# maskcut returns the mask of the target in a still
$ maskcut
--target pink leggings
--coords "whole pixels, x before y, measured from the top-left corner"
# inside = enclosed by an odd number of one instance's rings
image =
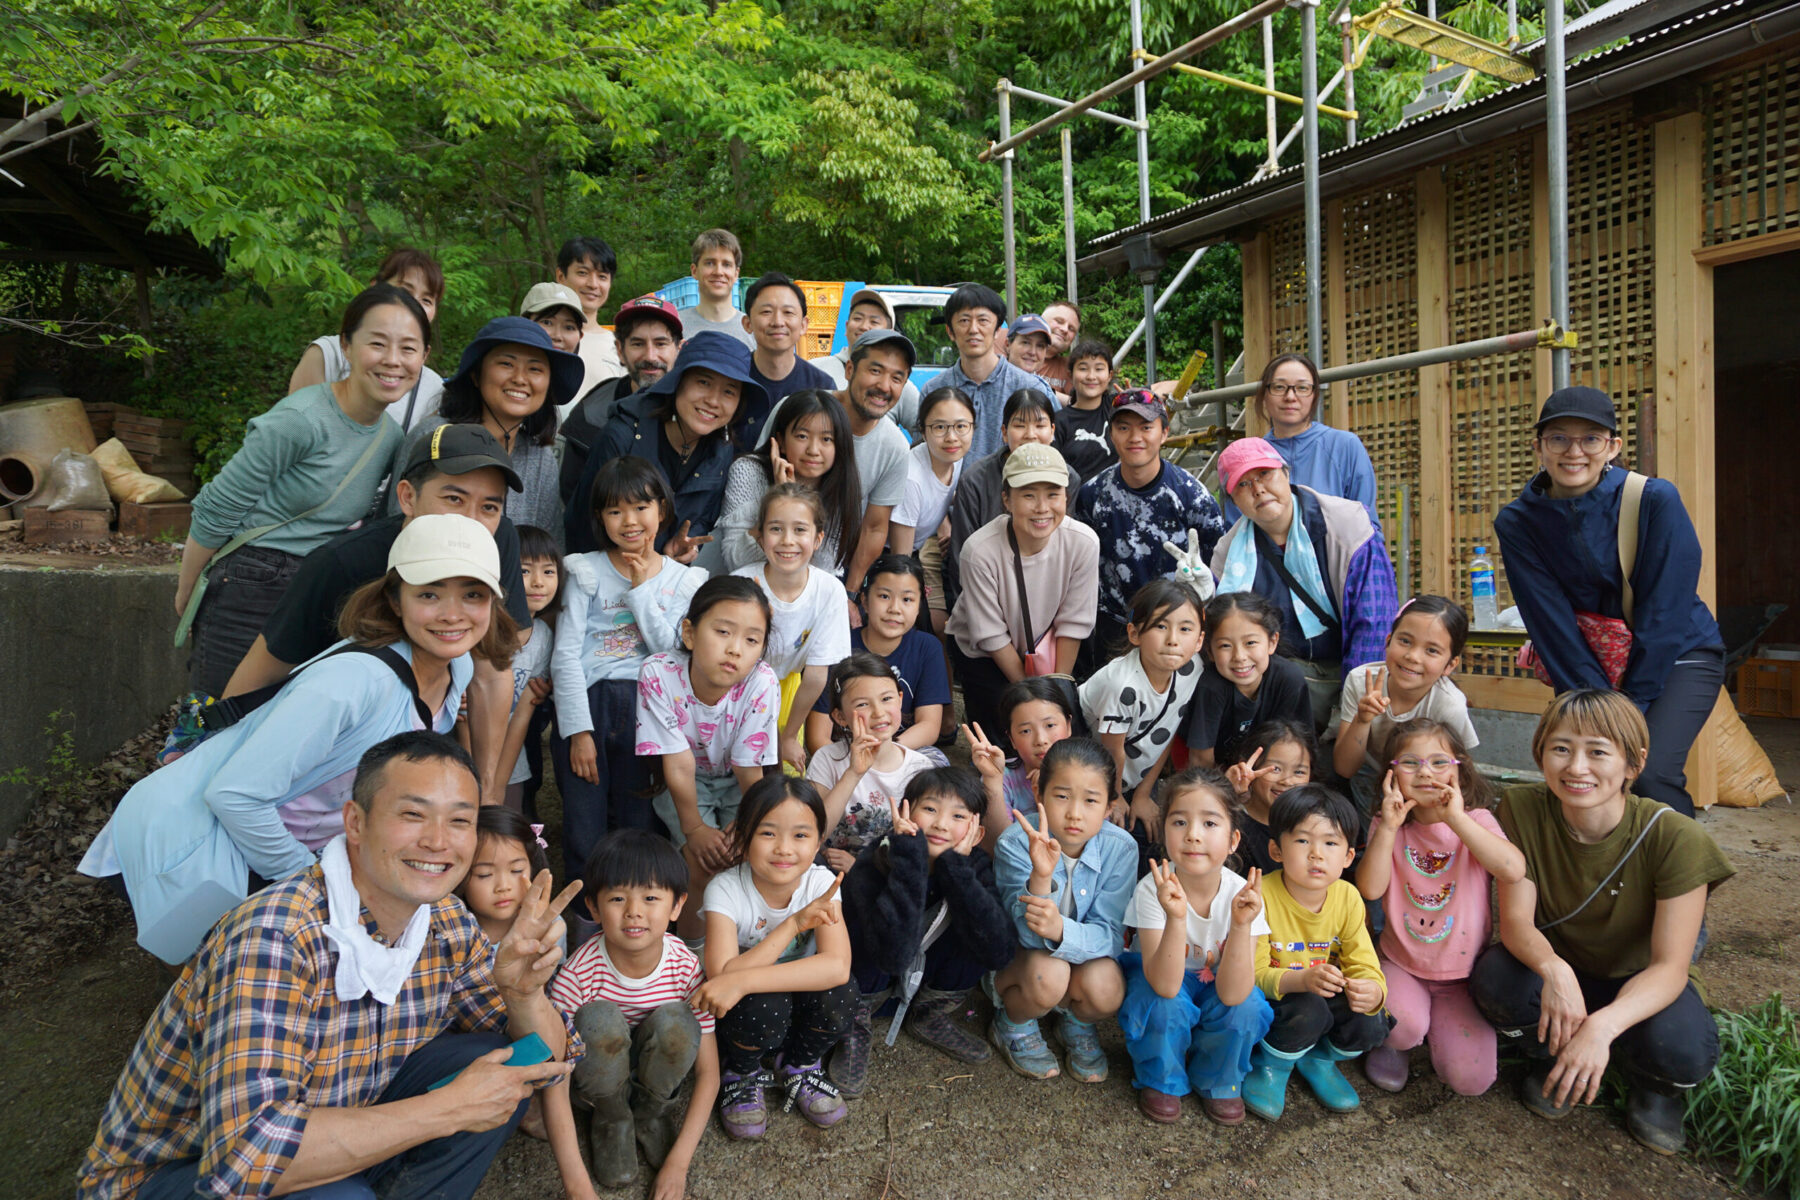
[[[1496,1031],[1481,1015],[1469,994],[1467,980],[1421,980],[1382,955],[1380,963],[1388,985],[1387,1008],[1396,1022],[1385,1046],[1407,1052],[1429,1038],[1431,1061],[1438,1076],[1458,1094],[1472,1096],[1484,1093],[1496,1078]]]

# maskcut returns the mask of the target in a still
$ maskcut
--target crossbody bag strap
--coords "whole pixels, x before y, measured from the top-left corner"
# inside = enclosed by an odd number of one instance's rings
[[[433,729],[433,714],[421,695],[412,666],[406,659],[390,646],[371,647],[356,645],[344,649],[368,654],[378,658],[388,665],[393,672],[407,688],[412,698],[416,711],[425,729],[429,731]]]
[[[174,646],[179,647],[185,644],[205,593],[211,567],[244,546],[295,521],[310,517],[333,503],[362,471],[383,441],[378,431],[348,472],[326,498],[312,508],[279,521],[241,532],[222,545],[202,569],[175,633]]]
[[[1338,616],[1322,606],[1295,578],[1288,570],[1281,556],[1273,556],[1269,561],[1283,581],[1287,584],[1291,592],[1301,600],[1328,629],[1335,631],[1341,630],[1341,622]]]
[[[1537,927],[1540,932],[1546,931],[1571,919],[1583,911],[1613,880],[1621,872],[1644,841],[1658,820],[1671,809],[1660,807],[1651,816],[1649,820],[1612,869],[1579,905],[1563,916]]]
[[[1020,651],[1021,657],[1026,659],[1034,651],[1040,639],[1032,635],[1034,627],[1030,611],[1028,593],[1022,566],[1022,558],[1015,532],[1009,523],[1007,534],[1011,549],[1016,581],[1019,591],[1021,608],[1029,644],[1026,648]]]
[[[1137,733],[1126,738],[1124,745],[1128,748],[1134,746],[1158,726],[1174,701],[1178,692],[1176,676],[1172,673],[1170,677],[1169,687],[1162,706],[1154,720],[1145,726]]]
[[[1633,471],[1628,471],[1623,485],[1617,538],[1622,580],[1622,605],[1625,624],[1632,625],[1634,597],[1631,579],[1634,569],[1639,540],[1639,524],[1642,498],[1648,477]]]

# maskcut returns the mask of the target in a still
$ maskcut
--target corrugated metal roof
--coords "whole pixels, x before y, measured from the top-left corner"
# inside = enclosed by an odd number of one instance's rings
[[[1507,106],[1529,90],[1543,91],[1543,79],[1510,85],[1471,102],[1449,109],[1440,109],[1348,146],[1339,147],[1319,156],[1322,175],[1337,165],[1375,152],[1370,149],[1391,146],[1474,118],[1485,112]],[[1146,221],[1118,229],[1088,242],[1091,251],[1102,251],[1138,234],[1157,231],[1230,203],[1295,183],[1302,174],[1302,164],[1294,164],[1268,176],[1227,189]],[[1587,56],[1569,66],[1568,79],[1571,84],[1692,28],[1751,8],[1751,0],[1727,0],[1672,22],[1625,43]]]

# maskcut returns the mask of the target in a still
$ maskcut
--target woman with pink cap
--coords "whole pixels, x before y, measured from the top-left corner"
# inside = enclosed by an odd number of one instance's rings
[[[1321,729],[1329,718],[1348,669],[1383,659],[1385,642],[1397,609],[1396,581],[1383,538],[1361,503],[1292,484],[1286,462],[1264,438],[1245,438],[1230,445],[1219,458],[1219,474],[1228,496],[1243,513],[1215,547],[1212,568],[1219,581],[1217,593],[1252,591],[1270,600],[1283,614],[1280,648],[1299,662],[1307,674],[1315,725]]]

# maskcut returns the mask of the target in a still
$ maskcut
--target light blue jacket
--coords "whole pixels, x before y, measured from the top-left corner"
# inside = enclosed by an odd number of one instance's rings
[[[1022,948],[1049,951],[1053,957],[1075,964],[1122,954],[1124,917],[1136,883],[1137,846],[1130,834],[1109,821],[1086,843],[1071,872],[1060,859],[1053,873],[1050,899],[1060,907],[1066,889],[1074,889],[1073,914],[1065,916],[1063,938],[1054,946],[1028,929],[1024,917],[1026,906],[1021,900],[1032,870],[1028,836],[1016,822],[1003,832],[995,846],[995,875],[1000,899],[1011,917]],[[1041,812],[1024,816],[1035,828],[1042,819]]]
[[[388,737],[413,729],[417,715],[411,693],[384,662],[356,653],[313,661],[262,707],[131,787],[83,862],[85,872],[114,857],[134,908],[140,944],[166,961],[180,962],[193,953],[215,920],[246,897],[250,870],[274,882],[312,866],[316,856],[283,825],[280,806],[354,769],[364,752]],[[450,683],[433,725],[448,733],[473,670],[465,654],[450,663]],[[403,641],[393,647],[410,661],[413,647]]]

